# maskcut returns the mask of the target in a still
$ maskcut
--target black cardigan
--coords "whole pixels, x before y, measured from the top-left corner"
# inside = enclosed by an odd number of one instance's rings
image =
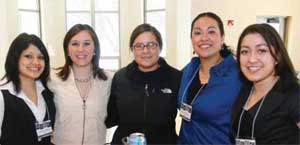
[[[22,99],[12,94],[7,90],[2,90],[5,107],[4,110],[4,115],[2,127],[2,132],[0,142],[1,145],[51,145],[50,137],[45,137],[39,142],[36,134],[35,125],[36,121],[35,117],[30,109]],[[48,110],[50,115],[51,122],[53,127],[55,119],[55,112],[56,112],[53,100],[53,93],[48,90],[43,90],[42,94],[47,105]],[[48,119],[47,112],[44,119],[44,120]]]

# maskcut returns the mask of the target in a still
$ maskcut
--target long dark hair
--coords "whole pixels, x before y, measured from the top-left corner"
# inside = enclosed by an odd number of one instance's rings
[[[92,60],[92,64],[93,76],[96,77],[96,76],[101,79],[103,80],[107,80],[107,77],[104,72],[103,69],[99,68],[100,50],[100,45],[99,40],[93,28],[88,25],[84,24],[76,24],[67,32],[64,38],[63,45],[64,49],[65,63],[63,67],[57,68],[60,70],[57,75],[63,80],[66,80],[68,77],[70,73],[70,65],[74,64],[73,63],[73,62],[69,56],[68,53],[68,46],[70,42],[71,39],[76,35],[82,31],[87,31],[90,35],[94,43],[95,48],[94,50],[94,54]]]
[[[37,47],[42,54],[44,58],[45,66],[44,70],[38,79],[41,80],[42,83],[45,88],[47,88],[47,81],[49,77],[50,65],[49,56],[46,48],[40,38],[33,34],[30,35],[26,33],[21,33],[14,39],[10,46],[6,57],[5,66],[5,74],[2,78],[1,80],[7,79],[5,83],[0,85],[8,84],[6,83],[12,82],[14,86],[15,92],[19,92],[21,88],[20,89],[19,64],[19,60],[21,55],[23,51],[27,49],[31,44]]]
[[[280,36],[275,29],[271,26],[267,24],[254,24],[250,25],[246,28],[244,30],[240,36],[238,41],[237,50],[237,62],[240,67],[240,58],[241,44],[245,36],[249,34],[257,34],[261,35],[266,42],[272,56],[278,63],[275,67],[275,75],[277,75],[283,78],[292,78],[293,80],[297,80],[296,74],[293,66],[288,54],[285,46]],[[274,49],[274,51],[271,50],[272,46]]]
[[[200,13],[199,15],[194,18],[191,25],[190,38],[192,38],[192,34],[194,25],[197,20],[203,17],[208,17],[213,19],[217,22],[222,38],[225,35],[223,22],[222,21],[220,17],[216,14],[211,12],[203,12],[205,13]],[[230,53],[231,55],[231,51],[225,43],[224,44],[223,42],[222,47],[220,51],[220,55],[223,57],[225,57],[229,55]]]

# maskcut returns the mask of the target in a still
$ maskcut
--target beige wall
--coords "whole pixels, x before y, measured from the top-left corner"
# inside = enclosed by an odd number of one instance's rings
[[[142,16],[143,9],[143,5],[142,1],[138,0],[129,0],[131,1],[120,0],[120,35],[121,33],[120,38],[121,66],[125,66],[132,61],[133,57],[132,58],[132,54],[129,49],[129,43],[130,35],[133,30],[135,27],[143,22],[143,14]]]
[[[297,70],[300,70],[300,56],[299,58],[300,50],[300,25],[300,0],[192,0],[192,16],[195,17],[199,13],[207,11],[211,11],[216,13],[223,19],[225,26],[225,40],[227,44],[236,48],[237,40],[240,34],[245,27],[256,22],[256,16],[291,16],[291,20],[290,29],[288,35],[289,39],[287,44],[289,53],[294,65]],[[235,23],[233,27],[228,27],[225,22],[229,19],[233,19]]]
[[[14,36],[17,32],[18,25],[17,24],[17,15],[16,10],[17,8],[16,1],[11,0],[11,1],[4,0],[0,0],[0,5],[1,3],[0,9],[1,12],[0,17],[3,22],[0,23],[0,35],[1,41],[0,39],[1,55],[0,53],[1,59],[0,58],[1,62],[0,76],[2,77],[4,74],[4,65],[7,51],[10,43],[14,38]]]
[[[167,41],[166,39],[167,45],[167,59],[170,64],[179,69],[181,69],[187,64],[191,57],[192,51],[192,49],[190,43],[189,33],[190,29],[191,13],[191,2],[188,0],[166,0],[166,25]]]
[[[292,0],[290,4],[290,9],[292,15],[292,19],[291,28],[289,34],[290,42],[289,40],[288,47],[289,53],[293,62],[294,66],[295,66],[296,70],[300,71],[300,32],[300,1],[298,0]]]
[[[63,0],[41,0],[41,7],[42,11],[41,15],[42,19],[42,38],[48,50],[50,57],[50,61],[51,67],[58,67],[63,65],[64,63],[63,43],[63,39],[66,32],[65,25],[65,1]]]
[[[7,37],[7,27],[6,18],[7,20],[6,15],[6,1],[4,0],[0,0],[0,20],[2,20],[2,21],[0,25],[0,65],[1,67],[0,72],[0,76],[1,78],[4,74],[4,63],[6,55],[6,47],[7,49],[6,43],[8,38]]]

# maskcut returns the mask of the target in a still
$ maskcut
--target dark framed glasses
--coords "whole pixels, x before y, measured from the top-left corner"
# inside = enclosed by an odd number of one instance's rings
[[[149,42],[145,44],[143,43],[136,43],[135,46],[134,44],[132,48],[138,51],[144,50],[145,46],[147,49],[153,50],[157,48],[158,47],[158,43],[154,42]]]

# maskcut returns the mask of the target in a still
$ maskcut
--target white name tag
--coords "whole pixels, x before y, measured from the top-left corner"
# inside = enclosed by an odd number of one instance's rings
[[[36,122],[38,123],[35,123],[36,131],[38,138],[39,141],[43,140],[42,139],[42,138],[47,137],[52,135],[52,130],[53,132],[51,125],[51,120],[46,120],[48,121],[44,121],[40,123]]]
[[[185,120],[189,122],[191,119],[192,110],[192,106],[182,102],[181,104],[180,111],[180,116]]]
[[[253,139],[235,139],[235,145],[256,145],[256,141]]]

